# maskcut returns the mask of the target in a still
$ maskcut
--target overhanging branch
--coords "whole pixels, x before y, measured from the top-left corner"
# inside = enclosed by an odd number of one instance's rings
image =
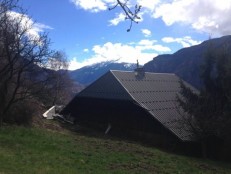
[[[131,31],[132,25],[134,23],[138,23],[141,18],[138,15],[141,9],[141,5],[137,5],[136,3],[134,11],[132,11],[128,4],[128,1],[130,0],[125,0],[123,3],[121,0],[117,0],[117,2],[114,6],[109,8],[109,10],[112,10],[119,6],[121,7],[124,12],[126,17],[125,18],[126,20],[130,20],[130,25],[128,29],[127,28],[127,32]]]

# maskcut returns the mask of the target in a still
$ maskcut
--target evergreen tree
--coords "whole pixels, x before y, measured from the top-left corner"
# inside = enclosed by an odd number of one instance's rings
[[[184,123],[188,124],[196,137],[198,141],[200,141],[202,145],[202,150],[204,158],[207,156],[207,146],[209,142],[219,139],[220,140],[228,144],[231,133],[230,129],[231,125],[231,56],[225,49],[221,50],[216,50],[214,51],[209,50],[205,56],[204,64],[201,68],[201,78],[203,82],[203,86],[198,94],[194,92],[183,83],[181,83],[181,96],[178,97],[179,104],[187,114],[187,117],[185,117]]]

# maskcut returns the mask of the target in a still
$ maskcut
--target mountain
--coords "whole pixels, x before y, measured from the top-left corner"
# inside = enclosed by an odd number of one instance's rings
[[[204,58],[206,54],[210,49],[214,51],[219,50],[225,47],[231,54],[231,35],[228,36],[224,36],[220,38],[211,39],[203,42],[201,44],[181,49],[173,54],[168,54],[160,55],[156,57],[151,61],[145,64],[144,68],[146,72],[167,73],[174,73],[183,79],[197,88],[199,88],[203,85],[200,79],[200,75],[201,65],[203,65]],[[71,78],[75,81],[79,83],[84,85],[88,85],[97,79],[106,72],[110,70],[119,70],[132,71],[136,68],[136,64],[120,63],[113,62],[107,61],[109,62],[103,62],[83,67],[77,70],[71,71],[69,73]]]
[[[222,36],[224,37],[213,39],[208,40],[198,45],[182,49],[173,54],[170,54],[160,55],[156,57],[151,61],[145,64],[144,67],[145,71],[149,72],[164,73],[174,73],[189,83],[198,88],[202,87],[202,83],[200,79],[200,73],[201,65],[203,65],[204,57],[207,51],[211,50],[214,51],[219,50],[223,48],[226,48],[231,54],[231,36]]]
[[[130,71],[135,69],[136,65],[137,64],[123,63],[119,63],[108,61],[109,62],[104,62],[98,63],[88,66],[83,67],[79,69],[72,71],[69,72],[71,79],[72,79],[77,82],[84,85],[88,85],[97,79],[105,73],[110,70],[119,70]]]

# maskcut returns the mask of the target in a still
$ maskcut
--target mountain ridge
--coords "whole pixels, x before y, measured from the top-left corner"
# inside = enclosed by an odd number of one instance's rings
[[[135,69],[136,64],[128,63],[119,63],[112,61],[105,61],[107,62],[102,62],[87,66],[81,68],[76,70],[70,71],[69,72],[70,78],[77,82],[84,85],[88,85],[97,79],[105,73],[110,70],[121,70],[130,71]]]
[[[229,36],[224,36],[220,38],[218,38],[207,40],[198,45],[193,46],[181,49],[172,54],[168,54],[160,55],[156,57],[151,61],[145,64],[144,67],[145,71],[149,72],[164,73],[174,73],[184,80],[191,84],[197,88],[201,88],[202,84],[202,82],[200,78],[200,69],[204,62],[204,57],[209,50],[216,51],[220,50],[225,46],[227,50],[231,50],[231,35],[227,35]]]
[[[181,78],[189,83],[198,89],[202,87],[202,82],[200,78],[200,71],[204,61],[204,58],[209,49],[213,51],[219,50],[225,47],[231,54],[231,35],[223,36],[223,37],[211,39],[204,41],[200,44],[185,48],[179,50],[172,54],[167,54],[159,55],[152,60],[142,66],[146,72],[163,73],[173,73],[177,75]],[[136,64],[126,63],[119,63],[115,61],[106,61],[108,62],[103,62],[83,67],[79,69],[73,71],[69,71],[70,78],[75,81],[86,86],[90,84],[101,76],[108,71],[112,70],[132,71],[136,68]]]

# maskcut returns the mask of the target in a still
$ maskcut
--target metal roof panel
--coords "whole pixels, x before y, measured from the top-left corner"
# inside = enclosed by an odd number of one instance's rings
[[[135,72],[111,71],[118,80],[119,80],[121,84],[138,104],[145,109],[156,119],[179,138],[184,141],[192,140],[192,136],[189,128],[185,129],[181,124],[181,116],[178,111],[178,104],[176,100],[176,96],[180,91],[180,78],[174,74],[154,73],[145,73],[143,78],[137,78]]]

